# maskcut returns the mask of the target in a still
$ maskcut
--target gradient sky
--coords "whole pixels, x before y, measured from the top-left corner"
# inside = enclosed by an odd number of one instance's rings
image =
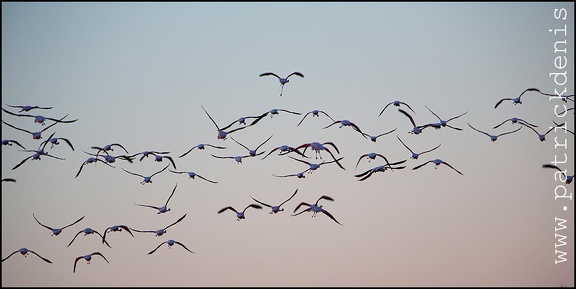
[[[47,150],[64,161],[47,157],[10,169],[29,155],[15,146],[2,146],[2,178],[16,178],[16,183],[2,182],[2,258],[24,246],[53,261],[51,265],[34,256],[14,255],[2,263],[2,286],[574,286],[574,201],[555,199],[555,188],[563,183],[554,180],[554,171],[540,167],[567,153],[570,161],[559,166],[574,174],[573,134],[551,132],[544,143],[528,127],[494,141],[467,126],[499,134],[519,127],[508,122],[497,129],[491,127],[515,116],[538,125],[538,132],[564,120],[573,132],[574,114],[556,118],[553,106],[565,104],[532,91],[524,94],[521,106],[508,101],[493,109],[499,99],[517,96],[529,86],[551,93],[564,87],[572,95],[574,68],[574,3],[30,3],[2,3],[2,108],[18,113],[8,105],[54,106],[52,110],[32,110],[28,114],[79,120],[70,124],[58,124],[43,133],[43,141],[53,132],[72,141],[75,151],[63,144]],[[243,116],[259,115],[275,107],[304,113],[300,115],[281,113],[230,135],[252,149],[273,135],[261,149],[267,152],[280,145],[296,146],[310,142],[334,142],[339,149],[345,171],[330,163],[302,179],[271,176],[302,172],[307,166],[275,152],[267,158],[245,158],[242,164],[209,155],[232,156],[248,153],[231,139],[221,140],[201,104],[221,127]],[[100,163],[85,166],[79,176],[73,178],[93,147],[112,143],[120,143],[132,154],[147,150],[169,151],[180,171],[193,171],[218,183],[214,184],[165,171],[146,184],[121,169],[148,175],[166,166],[149,158],[131,164],[117,160],[113,169]],[[449,123],[464,130],[427,128],[421,135],[410,134],[411,122],[392,105],[377,117],[386,104],[396,99],[410,104],[417,125],[438,121],[425,105],[444,119],[469,112]],[[109,249],[95,235],[79,236],[69,248],[65,246],[86,226],[100,231],[121,223],[140,230],[157,230],[184,215],[188,216],[160,237],[147,233],[108,233]],[[354,175],[385,163],[381,159],[361,161],[354,171],[359,156],[373,151],[384,155],[392,162],[406,160],[404,170],[378,172],[360,183]],[[570,82],[558,87],[548,73],[556,72],[554,42],[567,40]],[[228,205],[241,210],[255,199],[274,205],[286,200],[297,188],[298,192],[279,214],[269,214],[270,208],[246,210],[246,219],[237,222],[233,212],[216,213]],[[336,120],[349,119],[371,136],[397,129],[373,143],[348,127],[331,126],[328,117],[308,117],[297,127],[305,112],[320,108]],[[343,226],[320,214],[290,215],[299,202],[313,203],[324,194],[335,199],[319,201]],[[566,240],[566,262],[555,265],[555,217],[567,219]],[[16,139],[28,149],[36,149],[40,141],[2,124],[2,139]],[[3,121],[34,132],[43,126],[26,117],[18,117],[2,112]],[[281,98],[278,79],[258,75],[270,71],[283,76],[298,70],[306,77],[291,77]],[[56,236],[36,223],[31,214],[48,226],[61,227],[85,215],[85,219]],[[178,187],[168,206],[173,210],[163,214],[133,204],[162,205],[177,183]],[[168,238],[180,241],[196,254],[165,245],[151,255],[146,254]],[[432,163],[413,171],[415,166],[438,157],[463,172],[462,176],[442,164],[435,170]],[[89,265],[82,259],[73,274],[74,258],[99,251],[111,262],[95,257]],[[416,152],[441,147],[414,160],[398,140],[397,135]],[[223,149],[194,150],[184,157],[177,157],[201,142],[227,147]],[[554,9],[567,9],[567,20],[554,18]],[[569,150],[554,147],[554,138],[567,141]],[[548,31],[568,25],[567,37]],[[309,161],[319,162],[308,149]],[[573,194],[574,183],[564,186]]]

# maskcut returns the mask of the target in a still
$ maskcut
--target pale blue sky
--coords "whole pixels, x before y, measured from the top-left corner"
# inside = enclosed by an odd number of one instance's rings
[[[525,93],[519,106],[506,101],[494,110],[497,100],[516,96],[531,86],[551,94],[557,86],[548,74],[554,71],[554,42],[567,39],[570,80],[574,74],[573,3],[126,3],[2,3],[2,108],[18,113],[8,105],[54,106],[52,110],[32,110],[28,114],[59,118],[67,114],[78,122],[57,125],[42,134],[45,140],[52,132],[73,142],[75,151],[62,144],[48,151],[65,161],[45,157],[10,170],[29,154],[14,146],[2,146],[2,178],[17,178],[17,183],[2,182],[2,258],[24,246],[53,261],[50,265],[33,256],[14,255],[2,263],[2,286],[547,286],[574,285],[574,201],[554,200],[554,171],[540,167],[565,151],[554,147],[554,136],[569,141],[569,163],[560,166],[573,175],[573,136],[552,132],[543,143],[526,127],[495,142],[469,128],[467,124],[494,134],[517,129],[517,124],[495,125],[511,117],[525,118],[542,132],[556,121],[566,121],[573,132],[573,113],[562,119],[554,116],[553,107],[564,103],[533,92]],[[281,113],[230,135],[252,149],[273,135],[261,149],[267,152],[280,145],[296,146],[310,142],[334,142],[339,149],[345,171],[330,163],[302,179],[273,177],[303,171],[308,166],[275,153],[266,158],[246,158],[242,164],[209,155],[232,156],[248,153],[231,139],[221,140],[201,104],[221,127],[242,116],[259,115],[275,107],[300,112],[302,116]],[[120,169],[149,175],[167,165],[149,158],[129,164],[118,160],[113,167],[90,164],[74,179],[91,146],[100,146],[119,142],[132,154],[147,150],[169,151],[180,171],[194,171],[218,184],[164,171],[147,184]],[[110,249],[96,237],[79,235],[70,247],[65,247],[79,230],[89,227],[101,232],[107,227],[123,223],[135,229],[156,230],[173,222],[187,212],[187,217],[161,237],[134,231],[135,239],[124,232],[107,234]],[[437,121],[425,105],[444,119],[469,112],[449,123],[464,130],[426,128],[421,135],[411,135],[411,122],[392,105],[378,117],[385,105],[396,99],[410,104],[417,125]],[[391,162],[405,160],[405,170],[378,172],[361,183],[353,176],[384,163],[381,159],[361,161],[354,171],[359,156],[371,152],[383,153]],[[321,129],[332,122],[326,117],[308,117],[297,127],[304,114],[314,109],[323,110],[336,120],[348,119],[371,135],[397,130],[371,143],[349,127]],[[233,212],[216,213],[227,205],[241,210],[255,199],[274,205],[285,200],[298,188],[298,194],[283,206],[287,210],[271,216],[269,208],[247,210],[245,220],[237,221]],[[554,217],[568,219],[569,228],[560,232],[568,236],[567,262],[554,265]],[[335,202],[319,201],[343,226],[322,215],[312,218],[311,213],[289,216],[300,202],[314,203],[322,195],[332,196]],[[36,149],[39,143],[28,134],[2,125],[2,139],[16,139],[28,149]],[[2,113],[3,121],[35,132],[42,127],[31,119]],[[291,77],[281,98],[278,79],[258,76],[269,71],[285,76],[297,70],[306,77]],[[163,205],[176,183],[178,187],[168,206],[173,210],[163,215],[133,204]],[[56,236],[36,223],[31,214],[48,226],[64,226],[85,215],[85,219]],[[436,171],[431,163],[415,171],[415,166],[438,157],[464,173],[463,177],[442,164]],[[95,257],[89,266],[81,259],[72,274],[74,258],[97,251],[105,255],[110,263]],[[180,241],[196,254],[175,246],[146,254],[168,238]],[[177,157],[201,142],[227,147],[223,149],[194,150],[183,158]],[[397,136],[416,152],[441,147],[413,161]],[[569,35],[562,38],[547,31],[568,25]],[[566,8],[569,20],[554,19],[554,9]],[[572,79],[566,86],[571,95],[574,91]],[[311,162],[321,162],[307,149]],[[565,185],[572,194],[573,184]]]

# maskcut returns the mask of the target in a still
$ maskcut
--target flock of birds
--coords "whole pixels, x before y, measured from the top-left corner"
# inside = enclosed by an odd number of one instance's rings
[[[303,164],[303,169],[295,173],[283,175],[272,175],[276,177],[290,177],[303,178],[326,165],[334,165],[346,171],[341,161],[340,150],[334,142],[311,142],[294,146],[282,145],[268,148],[268,153],[261,149],[272,139],[272,135],[263,140],[259,145],[252,149],[233,138],[232,134],[256,125],[267,116],[272,117],[281,113],[300,115],[304,113],[281,109],[273,109],[260,114],[241,117],[221,127],[203,106],[200,106],[216,129],[216,140],[231,139],[237,144],[247,150],[246,154],[233,156],[210,154],[216,159],[232,159],[240,165],[243,159],[259,157],[262,161],[274,153]],[[26,149],[19,140],[3,139],[2,146],[19,146],[20,151],[28,154],[22,161],[14,166],[12,170],[18,169],[28,161],[40,160],[42,156],[59,160],[65,159],[51,154],[52,149],[64,142],[73,152],[75,149],[70,138],[55,137],[56,132],[52,132],[49,137],[44,138],[42,134],[58,125],[74,123],[79,119],[68,120],[68,115],[58,118],[29,114],[31,111],[42,110],[48,111],[54,107],[46,107],[22,105],[7,105],[11,109],[1,109],[8,115],[6,119],[11,118],[10,122],[2,120],[4,124],[12,129],[30,134],[35,142],[39,142],[37,149]],[[219,183],[191,171],[178,170],[175,160],[185,157],[195,149],[200,150],[210,149],[224,151],[226,147],[214,144],[202,143],[192,147],[174,159],[168,151],[149,150],[131,154],[121,143],[112,143],[102,146],[91,146],[92,152],[83,152],[89,156],[80,166],[74,178],[80,177],[85,166],[99,162],[113,168],[117,162],[133,163],[152,156],[155,162],[169,162],[161,169],[151,173],[138,172],[121,168],[127,175],[139,177],[142,185],[152,183],[153,177],[166,171],[176,174],[187,174],[192,180],[196,177],[212,184]],[[399,113],[408,119],[412,128],[409,133],[418,135],[431,128],[438,130],[446,127],[458,131],[464,130],[453,122],[466,115],[467,111],[444,120],[426,106],[427,110],[438,119],[438,122],[417,124],[414,118],[408,111],[415,112],[406,102],[397,100],[386,104],[377,116],[379,117],[390,107],[396,107]],[[98,235],[102,243],[111,248],[105,237],[110,233],[123,231],[135,237],[133,233],[151,233],[159,237],[164,235],[167,229],[178,224],[187,216],[185,214],[177,220],[162,228],[154,230],[135,229],[123,224],[111,226],[100,232],[88,227],[78,231],[66,247],[71,246],[78,236]],[[492,128],[496,129],[508,122],[516,124],[517,128],[501,133],[490,133],[466,123],[472,130],[489,137],[492,142],[505,135],[511,135],[526,127],[537,134],[540,141],[546,141],[546,135],[558,128],[575,134],[566,128],[565,123],[556,124],[542,133],[535,129],[540,127],[523,119],[513,117],[503,121]],[[362,160],[372,161],[379,157],[384,163],[354,175],[358,181],[364,181],[372,177],[374,173],[405,169],[407,159],[394,160],[377,151],[359,155],[354,171]],[[296,126],[300,126],[308,116],[328,118],[331,122],[321,129],[328,129],[336,125],[340,128],[348,127],[365,139],[376,142],[379,137],[393,133],[395,129],[376,135],[371,135],[363,131],[358,125],[347,119],[336,120],[323,110],[312,110],[303,115]],[[282,206],[294,198],[298,192],[297,188],[291,195],[278,205],[271,205],[251,197],[254,202],[239,210],[231,205],[214,211],[219,215],[228,211],[234,212],[238,221],[246,219],[247,209],[261,210],[264,206],[270,208],[270,215],[285,211]],[[321,195],[314,203],[301,201],[293,208],[292,217],[311,212],[313,217],[322,213],[336,223],[343,226],[336,218],[319,203],[323,201],[335,201],[331,196]],[[172,210],[167,206],[177,190],[177,183],[163,204],[134,204],[137,206],[155,210],[157,214],[163,214]],[[494,110],[508,101],[515,105],[522,104],[521,97],[528,92],[533,92],[548,96],[557,95],[542,92],[536,88],[528,88],[515,98],[502,98],[495,104]],[[430,159],[413,167],[413,171],[434,163],[436,169],[442,164],[462,176],[464,173],[443,159]],[[41,125],[42,129],[38,131],[23,129],[11,124],[15,118],[33,118],[34,125]],[[439,145],[416,152],[397,135],[398,142],[410,152],[410,158],[417,161],[422,155],[438,150]],[[51,231],[53,237],[60,235],[64,229],[74,226],[83,220],[84,216],[62,227],[54,227],[43,224],[33,213],[33,218],[41,226]],[[305,77],[301,72],[294,72],[283,78],[272,72],[265,72],[259,76],[274,76],[279,80],[281,87],[280,96],[282,96],[284,85],[288,83],[291,76]],[[73,272],[76,271],[77,262],[83,259],[89,264],[93,256],[100,256],[104,261],[110,262],[101,252],[95,251],[89,254],[76,257],[73,261]],[[567,174],[567,170],[552,164],[543,164],[543,168],[556,170],[563,176],[566,184],[570,184],[575,176]],[[50,260],[27,248],[20,248],[2,259],[2,263],[18,252],[26,257],[30,252],[50,264]],[[171,239],[162,242],[147,254],[154,254],[162,245],[167,244],[169,248],[176,244],[191,253],[195,253],[178,241]],[[573,95],[560,95],[563,102],[573,101]],[[312,161],[310,156],[305,155],[308,148],[314,153],[316,161]],[[1,182],[16,182],[15,178],[3,178]],[[574,109],[572,106],[560,114],[565,114]],[[323,158],[322,153],[329,155],[329,161]]]

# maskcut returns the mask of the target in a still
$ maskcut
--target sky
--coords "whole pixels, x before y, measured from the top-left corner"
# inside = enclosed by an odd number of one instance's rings
[[[73,145],[46,146],[46,152],[63,160],[43,156],[11,169],[31,154],[16,146],[2,146],[2,178],[15,178],[17,182],[2,182],[2,259],[23,246],[52,261],[51,265],[30,253],[26,258],[17,253],[2,263],[2,286],[574,286],[574,184],[564,184],[552,170],[541,165],[568,158],[558,166],[572,176],[574,169],[574,135],[559,129],[549,133],[543,142],[527,127],[508,122],[493,130],[493,126],[516,116],[536,126],[540,134],[559,121],[574,131],[574,111],[560,117],[554,113],[575,105],[530,90],[522,96],[522,105],[506,100],[494,108],[499,99],[517,97],[527,88],[536,88],[545,93],[574,93],[574,4],[570,2],[460,3],[108,3],[2,3],[2,107],[9,112],[78,121],[55,124],[34,141],[30,134],[2,124],[2,139],[13,139],[32,151],[50,136],[67,138]],[[123,170],[149,176],[170,164],[167,159],[155,163],[153,156],[129,163],[119,159],[110,167],[98,162],[81,166],[95,149],[113,143],[121,144],[131,155],[145,151],[165,151],[173,158],[177,171],[192,171],[218,184],[165,171],[154,176],[151,183],[141,184],[142,179]],[[273,149],[286,144],[293,147],[312,142],[333,142],[339,151],[327,146],[346,170],[330,162],[302,178],[277,176],[303,172],[309,165],[289,158],[304,159],[296,154],[280,155]],[[216,127],[202,108],[223,128],[243,116],[257,116],[278,108],[300,113],[268,114],[252,126],[230,133],[226,140],[218,139]],[[95,235],[75,235],[87,227],[102,233],[108,227],[121,224],[137,230],[158,230],[187,214],[185,218],[158,237],[151,233],[109,232],[106,237],[110,249]],[[402,105],[418,125],[439,121],[427,108],[444,120],[467,112],[448,123],[456,128],[427,128],[419,135],[409,133],[414,125],[394,106],[383,107],[396,100],[407,103],[413,111]],[[245,210],[245,219],[238,221],[233,211],[217,212],[230,205],[240,211],[257,200],[275,206],[286,200],[297,190],[296,195],[282,206],[286,210],[270,215],[270,208]],[[354,176],[386,163],[380,156],[370,162],[361,155],[376,152],[406,168],[374,173],[362,182]],[[323,194],[334,199],[318,201],[342,226],[321,213],[291,214],[302,201],[313,205]],[[2,111],[2,121],[33,132],[43,128],[30,117],[14,116]],[[373,142],[349,126],[342,127],[324,115],[302,117],[316,108],[325,112],[336,121],[349,120],[370,136],[392,131]],[[241,164],[212,156],[238,156],[249,152],[231,138],[253,150],[271,136],[259,149],[265,155],[244,158]],[[309,147],[304,153],[311,164],[333,160],[329,153],[322,151],[320,160]],[[33,215],[44,225],[61,228],[84,216],[83,220],[54,236],[34,220]],[[176,185],[167,214],[134,204],[162,206]],[[147,253],[169,239],[179,241],[194,253],[165,244],[152,254]],[[283,88],[274,76],[258,76],[269,71],[283,77],[298,71]],[[73,274],[75,258],[99,251],[109,262],[95,255],[90,264],[80,259]],[[489,137],[471,129],[469,125],[494,135],[522,128],[493,142]],[[54,108],[22,112],[7,105],[35,105]],[[445,165],[414,167],[434,159],[444,160],[464,175]],[[414,160],[398,138],[416,153],[438,147]],[[181,157],[189,149],[201,143],[226,147],[195,149]],[[118,147],[113,147],[112,155],[126,154]],[[566,72],[567,82],[555,74]]]

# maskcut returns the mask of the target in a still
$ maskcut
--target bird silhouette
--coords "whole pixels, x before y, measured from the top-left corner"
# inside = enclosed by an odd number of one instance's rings
[[[72,123],[77,121],[79,119],[72,120],[54,119],[56,118],[45,117],[41,115],[39,115],[17,114],[13,113],[3,108],[2,109],[3,111],[14,116],[23,117],[30,117],[34,118],[34,123],[40,123],[41,125],[45,125],[45,120],[50,120],[55,122],[66,123]]]
[[[433,124],[431,125],[437,129],[439,129],[442,127],[449,127],[453,129],[461,131],[462,129],[463,128],[459,128],[448,125],[448,122],[460,117],[466,114],[468,111],[457,116],[450,118],[447,120],[443,120],[435,113],[429,108],[425,105],[426,108],[435,116],[439,119],[439,123]]]
[[[216,181],[209,180],[198,174],[192,171],[187,171],[189,172],[183,171],[173,171],[169,169],[172,173],[181,174],[185,173],[189,175],[189,178],[194,179],[196,177],[198,177],[206,181],[213,183],[219,183]]]
[[[435,160],[430,160],[422,164],[416,166],[411,170],[415,170],[418,169],[423,166],[429,163],[434,163],[435,165],[435,170],[441,164],[443,164],[451,168],[455,171],[461,175],[463,175],[463,173],[462,173],[446,162],[441,160],[442,159],[433,159]]]
[[[283,92],[283,88],[285,84],[289,82],[289,80],[288,78],[293,75],[296,75],[301,77],[304,78],[304,76],[302,73],[298,72],[293,72],[287,76],[288,77],[283,78],[272,72],[266,72],[259,75],[260,77],[264,76],[268,76],[271,75],[277,77],[281,85],[281,91],[280,96],[282,96]]]
[[[231,210],[235,212],[237,216],[237,221],[240,221],[241,219],[245,219],[245,211],[249,208],[262,209],[262,206],[261,206],[257,204],[250,204],[242,211],[238,211],[231,206],[228,206],[219,210],[218,213],[219,214],[227,210]]]
[[[210,144],[206,144],[202,143],[193,147],[189,150],[183,154],[178,157],[181,158],[188,154],[189,153],[194,149],[197,148],[200,150],[204,150],[206,146],[218,149],[226,149],[226,147],[212,145]]]
[[[168,228],[178,223],[183,220],[186,216],[188,214],[185,214],[173,223],[163,228],[156,230],[139,230],[131,228],[132,231],[144,233],[156,233],[154,234],[158,237],[161,236],[166,233]]]
[[[325,115],[333,121],[336,121],[325,112],[321,110],[312,110],[304,115],[304,116],[297,125],[298,126],[302,123],[307,116],[312,113],[312,117],[319,117],[319,113],[321,113]]]
[[[99,235],[101,239],[104,239],[103,235],[99,233],[99,232],[88,227],[78,232],[75,236],[67,246],[68,247],[71,245],[79,234],[84,233],[84,236],[95,234]],[[112,247],[107,243],[109,242],[104,241],[105,244],[110,248]]]
[[[515,98],[503,98],[498,101],[494,107],[496,109],[503,101],[508,100],[512,101],[514,105],[518,104],[522,104],[521,99],[522,95],[527,92],[530,91],[536,91],[540,92],[540,90],[536,88],[529,88],[525,90],[517,97]]]
[[[56,236],[60,234],[65,228],[72,226],[81,221],[85,216],[84,216],[80,218],[74,222],[70,224],[60,228],[54,228],[47,226],[43,224],[36,218],[34,214],[33,215],[33,216],[37,223],[46,228],[52,231],[52,235],[50,236]]]
[[[407,103],[400,101],[396,100],[396,101],[391,102],[387,104],[379,114],[378,117],[385,111],[388,106],[392,104],[393,105],[397,107],[400,107],[401,104],[406,106],[412,111],[415,113],[415,112]]]
[[[170,200],[175,192],[176,188],[177,188],[177,184],[176,184],[171,194],[164,205],[160,207],[156,206],[148,205],[136,204],[134,205],[141,206],[151,208],[158,210],[157,214],[165,213],[171,210],[171,209],[167,207],[167,205]]]
[[[162,172],[167,168],[169,167],[169,164],[161,170],[157,172],[156,172],[149,176],[145,176],[135,173],[128,171],[123,168],[121,169],[128,173],[134,175],[139,176],[143,178],[143,181],[140,183],[143,185],[146,183],[152,183],[152,177]]]
[[[27,253],[32,253],[40,258],[44,261],[48,263],[52,263],[51,261],[41,256],[37,253],[33,251],[26,248],[22,248],[13,252],[1,261],[3,262],[9,258],[16,253],[21,253],[25,257],[29,254]]]
[[[503,133],[496,135],[492,135],[488,133],[477,129],[472,126],[468,123],[469,126],[473,129],[477,131],[490,137],[491,141],[494,142],[498,139],[498,137],[509,134],[519,131],[522,127],[523,126],[521,126],[515,130]],[[530,127],[529,125],[528,127]]]
[[[295,196],[298,191],[298,189],[296,189],[294,193],[286,200],[279,204],[280,205],[274,206],[270,205],[257,200],[251,196],[252,199],[262,205],[267,207],[271,208],[271,212],[268,214],[274,214],[279,212],[280,211],[285,211],[283,210],[285,209],[280,207],[287,202]]]
[[[575,175],[567,175],[565,170],[560,169],[558,166],[551,164],[545,164],[541,166],[544,168],[549,168],[554,169],[560,172],[562,176],[563,176],[565,180],[564,179],[565,184],[569,184],[572,183],[574,176]],[[556,177],[555,178],[556,180]]]
[[[148,255],[152,254],[153,253],[164,244],[168,244],[169,248],[169,249],[175,244],[177,244],[181,246],[185,249],[191,253],[196,253],[190,250],[183,244],[177,241],[171,239],[166,241],[165,241],[159,244],[155,249],[148,253]]]
[[[441,144],[431,149],[418,153],[416,153],[412,150],[397,136],[397,137],[402,144],[412,153],[411,158],[414,159],[418,159],[418,157],[422,154],[430,152],[440,147]]]
[[[328,196],[324,195],[323,195],[313,204],[312,205],[308,203],[304,202],[302,202],[295,208],[292,216],[296,216],[301,214],[305,212],[309,212],[312,211],[313,213],[312,217],[316,217],[317,213],[321,212],[328,216],[329,217],[338,224],[342,226],[342,224],[336,220],[334,216],[330,213],[324,209],[322,205],[318,205],[318,203],[321,199],[325,199],[330,201],[334,201],[334,199]],[[308,208],[298,213],[295,212],[302,206],[308,206]]]
[[[108,264],[110,262],[105,258],[104,254],[103,256],[100,252],[94,252],[92,253],[87,255],[76,257],[75,260],[74,264],[73,273],[75,273],[76,265],[78,261],[79,260],[83,258],[87,261],[87,264],[90,264],[91,259],[92,261],[92,256],[94,255],[98,255],[102,257]]]

